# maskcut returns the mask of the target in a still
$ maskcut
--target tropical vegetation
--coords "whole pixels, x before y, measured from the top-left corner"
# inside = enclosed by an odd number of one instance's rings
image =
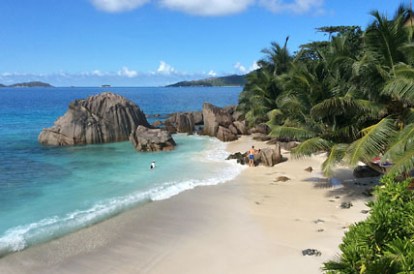
[[[394,179],[390,176],[382,177],[382,184],[375,189],[376,197],[375,201],[369,203],[370,211],[369,217],[364,221],[350,227],[349,231],[345,235],[343,242],[339,247],[342,252],[338,261],[330,261],[325,263],[323,268],[328,274],[339,273],[371,273],[375,274],[380,273],[414,273],[414,186],[410,179],[403,182],[396,183]]]
[[[342,26],[322,27],[317,30],[329,34],[329,41],[319,41],[302,45],[299,51],[291,54],[287,47],[288,37],[282,45],[273,42],[269,48],[263,50],[264,56],[258,63],[259,69],[247,75],[247,82],[239,98],[239,108],[250,125],[264,123],[269,126],[271,136],[279,138],[300,141],[300,145],[293,150],[292,154],[297,157],[307,156],[320,151],[326,151],[328,156],[322,167],[325,175],[331,175],[334,167],[341,162],[355,167],[360,161],[369,165],[374,157],[381,157],[381,162],[392,162],[390,173],[407,175],[414,167],[414,44],[413,37],[414,29],[411,25],[411,11],[401,5],[392,19],[372,11],[373,20],[364,31],[359,26]]]
[[[327,158],[321,167],[325,175],[330,176],[335,166],[340,163],[355,167],[360,162],[379,168],[381,163],[390,162],[391,166],[381,172],[388,173],[381,180],[381,184],[376,188],[374,201],[369,203],[370,215],[366,220],[350,227],[340,246],[341,254],[338,260],[325,263],[323,269],[328,273],[414,273],[414,180],[408,177],[414,169],[414,38],[413,15],[410,9],[401,6],[393,17],[389,18],[376,12],[371,13],[373,20],[364,31],[359,26],[338,26],[322,27],[317,30],[329,35],[329,41],[318,41],[302,45],[297,53],[291,54],[287,47],[288,37],[282,45],[273,42],[269,48],[263,50],[264,58],[258,62],[260,68],[247,76],[247,83],[239,98],[239,110],[243,113],[249,125],[265,124],[269,127],[271,136],[285,140],[297,140],[300,144],[291,152],[294,157],[305,157],[321,151],[327,152]],[[380,165],[373,165],[373,158],[380,158]]]

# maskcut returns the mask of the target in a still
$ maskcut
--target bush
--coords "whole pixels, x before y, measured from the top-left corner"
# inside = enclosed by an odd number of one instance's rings
[[[330,261],[325,263],[323,269],[328,273],[414,273],[414,191],[408,189],[411,179],[401,182],[396,182],[393,177],[387,176],[382,178],[381,183],[375,190],[375,200],[367,205],[371,208],[371,214],[366,220],[351,226],[349,231],[344,236],[343,243],[339,246],[342,253],[338,261]]]

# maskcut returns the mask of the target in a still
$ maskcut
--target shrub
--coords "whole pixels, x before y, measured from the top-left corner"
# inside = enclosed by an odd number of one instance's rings
[[[408,189],[411,179],[401,182],[396,182],[392,176],[384,176],[381,181],[380,185],[375,188],[375,200],[367,204],[371,209],[370,215],[366,220],[353,225],[343,238],[343,243],[339,246],[342,253],[338,261],[330,261],[325,263],[323,269],[327,273],[414,273],[414,191]]]

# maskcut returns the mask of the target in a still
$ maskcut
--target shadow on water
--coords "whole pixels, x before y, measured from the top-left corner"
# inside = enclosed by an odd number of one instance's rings
[[[339,198],[343,200],[349,201],[365,199],[372,196],[372,191],[375,186],[379,184],[380,177],[355,178],[353,175],[353,170],[351,169],[342,168],[335,171],[333,176],[331,178],[327,178],[321,175],[317,176],[310,177],[304,180],[304,181],[313,183],[314,188],[321,189],[328,189],[326,196],[330,198],[332,197]]]

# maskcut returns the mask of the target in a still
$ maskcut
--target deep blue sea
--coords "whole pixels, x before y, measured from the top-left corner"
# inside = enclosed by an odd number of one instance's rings
[[[165,115],[179,111],[200,111],[204,102],[209,102],[219,106],[236,105],[241,88],[230,87],[214,88],[151,88],[0,88],[0,256],[61,236],[111,217],[133,207],[149,202],[168,198],[183,191],[199,185],[211,185],[225,182],[237,176],[243,168],[230,161],[222,161],[227,155],[224,144],[212,138],[198,136],[174,135],[177,146],[173,152],[138,153],[129,142],[69,147],[46,147],[38,144],[37,138],[42,128],[50,127],[58,117],[65,113],[70,102],[106,91],[117,93],[135,102],[148,115],[156,114]],[[153,171],[149,168],[151,161],[156,161],[157,166]]]

